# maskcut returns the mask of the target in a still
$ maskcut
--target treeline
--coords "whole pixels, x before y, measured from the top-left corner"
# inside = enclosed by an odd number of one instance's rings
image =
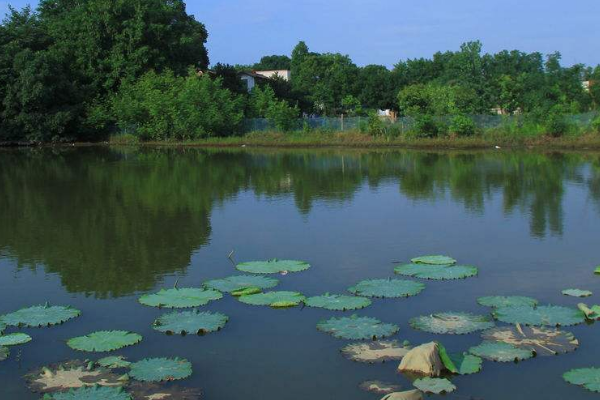
[[[283,55],[264,56],[257,64],[249,66],[214,65],[211,70],[205,45],[208,35],[204,25],[187,14],[183,0],[132,0],[127,2],[111,0],[42,0],[37,9],[11,10],[0,26],[0,141],[47,141],[103,140],[114,132],[130,132],[143,140],[188,139],[239,134],[244,118],[267,118],[277,130],[294,130],[301,115],[348,116],[371,115],[369,130],[378,131],[378,122],[371,113],[378,109],[392,109],[418,120],[419,129],[428,134],[448,132],[448,127],[441,127],[435,117],[451,114],[454,129],[471,135],[475,130],[468,115],[498,112],[525,115],[536,121],[549,121],[549,130],[567,131],[564,116],[598,109],[600,103],[600,66],[593,68],[578,64],[570,67],[560,66],[560,55],[506,51],[495,54],[482,54],[481,42],[464,43],[459,51],[436,53],[433,58],[401,61],[392,70],[380,65],[356,66],[348,56],[335,53],[314,53],[302,41],[294,48],[290,57]],[[272,79],[248,93],[237,72],[249,70],[291,69],[291,81]],[[593,82],[589,89],[584,88],[582,81]]]

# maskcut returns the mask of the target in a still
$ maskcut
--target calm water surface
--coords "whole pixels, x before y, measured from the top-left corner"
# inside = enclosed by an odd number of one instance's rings
[[[397,364],[365,365],[346,361],[338,352],[347,342],[317,331],[314,326],[321,319],[344,314],[315,309],[278,310],[241,304],[229,296],[204,308],[231,316],[223,331],[202,337],[167,336],[151,329],[151,322],[163,312],[137,303],[139,295],[172,286],[178,278],[180,286],[198,286],[205,280],[237,274],[227,256],[234,249],[236,261],[276,258],[304,259],[314,266],[309,271],[280,277],[280,290],[296,290],[308,295],[341,293],[361,279],[393,277],[393,263],[428,253],[447,254],[480,268],[480,277],[454,282],[427,282],[424,293],[409,299],[379,300],[358,313],[401,325],[397,339],[417,344],[438,339],[452,351],[463,351],[480,342],[479,335],[439,336],[415,331],[408,326],[409,318],[438,311],[489,312],[475,302],[482,295],[529,295],[545,303],[575,306],[579,300],[560,295],[563,288],[582,288],[596,292],[588,303],[600,304],[600,278],[591,274],[600,261],[600,154],[520,153],[509,152],[449,153],[332,150],[310,151],[240,151],[82,148],[66,150],[0,150],[0,314],[39,303],[69,304],[82,310],[83,316],[58,327],[23,330],[33,336],[33,342],[13,349],[10,358],[0,364],[0,400],[27,400],[40,398],[27,390],[21,377],[29,370],[45,364],[86,357],[66,347],[65,340],[97,330],[120,329],[142,333],[143,343],[117,352],[135,360],[146,357],[184,356],[193,363],[194,375],[180,384],[204,389],[206,400],[331,400],[378,400],[380,396],[362,392],[357,387],[363,380],[388,380],[411,389],[411,381],[395,372]],[[514,399],[592,399],[598,396],[562,381],[561,374],[572,367],[599,366],[600,324],[569,328],[582,343],[578,351],[557,357],[541,357],[517,364],[485,363],[481,374],[454,378],[458,391],[446,398],[499,400]]]

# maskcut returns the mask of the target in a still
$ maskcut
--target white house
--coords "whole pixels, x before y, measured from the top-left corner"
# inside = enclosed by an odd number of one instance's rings
[[[259,75],[261,75],[267,78],[275,78],[277,75],[287,81],[290,81],[291,77],[291,71],[289,70],[266,70],[262,71],[252,71],[255,73]]]
[[[249,92],[255,87],[258,82],[274,78],[278,76],[282,78],[288,82],[291,78],[291,72],[288,70],[270,70],[268,71],[257,71],[243,72],[239,73],[239,78],[246,83],[248,92]]]

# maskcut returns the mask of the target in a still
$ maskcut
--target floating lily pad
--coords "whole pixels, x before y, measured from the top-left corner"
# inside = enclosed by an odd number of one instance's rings
[[[26,308],[7,314],[0,316],[0,324],[3,324],[20,327],[44,327],[61,324],[71,319],[79,316],[82,313],[78,310],[68,306],[52,306],[45,304]]]
[[[194,388],[180,387],[169,385],[168,386],[151,382],[147,382],[131,381],[127,386],[127,391],[132,395],[135,400],[197,400],[201,398],[202,393],[200,389]]]
[[[488,296],[486,297],[482,297],[477,300],[478,304],[483,306],[496,308],[524,306],[533,307],[537,306],[538,302],[537,300],[529,297],[521,296]]]
[[[273,291],[269,292],[243,296],[239,297],[239,301],[243,303],[252,305],[269,306],[277,308],[293,307],[298,305],[306,299],[301,293],[289,291]]]
[[[45,393],[60,392],[71,389],[94,386],[99,386],[118,387],[123,386],[126,382],[120,379],[119,375],[113,373],[101,367],[94,368],[93,362],[92,365],[86,361],[74,360],[46,367],[43,367],[33,371],[24,377],[30,390],[34,392]]]
[[[161,289],[158,293],[145,295],[139,298],[140,303],[148,306],[170,308],[182,308],[197,307],[205,305],[211,301],[221,299],[223,296],[221,292],[212,289],[192,288],[174,288],[172,289]]]
[[[396,298],[414,296],[420,293],[425,287],[425,285],[419,282],[395,279],[375,279],[373,280],[365,280],[348,289],[351,293],[362,296],[380,298]]]
[[[152,358],[139,361],[135,363],[131,364],[130,376],[134,379],[145,382],[156,382],[180,380],[189,377],[192,373],[192,366],[190,362],[184,359],[177,358],[173,359],[167,358]]]
[[[600,266],[598,266],[597,268],[596,266],[594,273],[600,275]]]
[[[444,378],[436,378],[424,377],[426,378],[418,379],[412,383],[415,387],[423,392],[428,393],[438,394],[445,393],[450,393],[457,389],[455,385],[454,385],[448,380]]]
[[[278,285],[279,281],[273,278],[263,276],[249,275],[238,275],[220,279],[211,280],[204,283],[207,288],[216,290],[227,293],[230,293],[249,288],[258,288],[263,290],[272,288]]]
[[[372,341],[374,342],[360,343],[356,343],[350,344],[341,349],[342,354],[347,358],[353,361],[368,363],[382,363],[387,361],[398,360],[402,359],[409,351],[410,347],[401,345],[396,341]]]
[[[355,340],[364,340],[369,339],[374,340],[393,335],[400,329],[394,324],[383,323],[377,319],[369,317],[359,317],[354,315],[350,317],[332,318],[328,320],[320,321],[317,325],[317,329],[331,334],[337,338]]]
[[[583,303],[579,303],[578,305],[578,309],[584,313],[586,319],[591,320],[596,320],[600,319],[600,306],[594,304],[591,308],[587,306],[587,305]]]
[[[86,352],[107,352],[116,350],[139,343],[142,339],[141,335],[135,333],[124,331],[98,331],[87,335],[73,338],[67,341],[67,345],[73,349]]]
[[[0,346],[0,361],[4,361],[5,360],[9,357],[10,353],[9,348]]]
[[[411,259],[411,262],[415,264],[441,265],[451,265],[456,264],[457,261],[453,258],[447,256],[439,255],[430,255],[418,257]]]
[[[111,369],[128,368],[132,363],[128,361],[122,356],[109,356],[98,360],[97,364],[103,367]]]
[[[396,266],[394,270],[396,274],[430,280],[452,280],[463,279],[475,276],[478,274],[478,269],[472,266],[456,265],[438,265],[416,264],[407,264]]]
[[[533,307],[521,306],[519,307],[508,307],[500,308],[494,311],[494,317],[502,322],[514,324],[519,323],[523,325],[546,326],[569,326],[579,324],[585,322],[585,316],[583,312],[577,309],[560,306],[543,306]]]
[[[591,291],[578,289],[566,289],[562,291],[563,296],[564,295],[574,297],[587,297],[592,296],[593,293]]]
[[[582,386],[586,389],[593,392],[600,392],[600,368],[581,368],[579,369],[574,369],[567,372],[563,375],[564,380],[574,385]]]
[[[366,381],[360,384],[359,388],[363,390],[371,393],[382,394],[387,394],[395,392],[401,390],[401,386],[392,383],[384,382],[376,380],[372,380],[370,381]]]
[[[72,389],[66,392],[60,392],[44,396],[44,400],[132,400],[131,396],[121,388],[97,386],[98,387],[84,387],[76,389]]]
[[[456,373],[462,375],[468,375],[477,373],[481,371],[483,361],[480,357],[466,353],[456,353],[454,354],[449,354],[449,357],[453,364],[456,368]]]
[[[569,332],[561,331],[554,328],[552,329],[540,327],[530,327],[517,324],[516,326],[500,327],[488,330],[482,333],[482,338],[487,341],[491,341],[507,343],[519,348],[526,349],[534,352],[538,355],[547,356],[567,353],[576,350],[579,345],[578,340]]]
[[[272,274],[290,272],[298,272],[306,270],[310,268],[310,264],[304,261],[271,259],[267,261],[256,261],[240,263],[236,267],[238,270],[249,273],[264,274]]]
[[[24,333],[15,333],[8,335],[0,336],[0,346],[11,346],[24,344],[29,342],[33,339],[30,336]]]
[[[530,350],[516,347],[510,344],[501,342],[495,342],[484,341],[480,345],[470,348],[469,351],[472,354],[489,360],[501,362],[514,362],[531,358],[535,354]]]
[[[476,315],[468,313],[456,312],[446,312],[442,313],[437,313],[426,316],[417,317],[410,320],[410,325],[415,329],[438,334],[466,334],[480,330],[488,329],[494,326],[493,320],[487,316],[483,315]]]
[[[372,301],[367,298],[354,296],[336,295],[325,294],[325,295],[307,298],[304,302],[306,306],[326,309],[336,311],[342,311],[362,309],[370,305]]]
[[[178,312],[177,311],[162,315],[153,324],[153,329],[162,332],[170,334],[202,334],[217,331],[224,327],[229,318],[225,315],[220,313],[200,312],[197,309],[192,311]]]
[[[263,290],[257,287],[250,287],[248,288],[241,289],[231,292],[231,295],[235,297],[240,297],[245,295],[249,295],[261,293],[262,291]]]

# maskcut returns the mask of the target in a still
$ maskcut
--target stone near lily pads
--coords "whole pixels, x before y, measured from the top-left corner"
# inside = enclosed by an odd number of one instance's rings
[[[82,312],[69,306],[52,306],[47,303],[44,305],[38,305],[25,308],[0,316],[0,325],[7,325],[19,327],[30,327],[34,328],[41,327],[46,327],[54,325],[58,325],[81,315]]]
[[[484,297],[481,297],[477,299],[478,304],[488,307],[496,308],[511,307],[526,306],[530,307],[534,307],[538,305],[538,301],[532,298],[523,296],[488,296]]]
[[[495,325],[492,319],[485,315],[476,315],[468,313],[458,312],[443,312],[429,315],[416,317],[410,320],[410,325],[415,329],[431,333],[440,334],[468,334],[480,330],[489,329]]]
[[[366,381],[360,384],[359,387],[361,389],[368,392],[378,394],[389,394],[401,390],[401,386],[392,383],[375,380],[369,380],[371,381]]]
[[[580,368],[571,370],[563,374],[563,379],[567,382],[576,385],[581,386],[588,390],[593,392],[600,393],[600,368]]]
[[[439,348],[437,342],[431,342],[419,346],[412,349],[403,357],[401,362],[398,367],[398,372],[410,372],[424,375],[432,377],[440,376],[442,371],[444,370],[444,366],[439,354]]]
[[[424,400],[423,394],[421,391],[417,390],[408,390],[410,391],[397,392],[389,394],[383,397],[381,400]]]
[[[562,291],[563,296],[564,295],[574,297],[587,297],[592,296],[592,292],[588,290],[574,289],[566,289]]]
[[[237,269],[243,272],[259,274],[271,274],[295,272],[305,271],[311,267],[310,264],[304,261],[271,259],[272,260],[260,261],[254,261],[241,263],[236,266]]]
[[[184,359],[176,358],[152,358],[139,361],[130,365],[130,376],[134,379],[144,382],[163,382],[183,379],[189,377],[192,373],[192,366],[190,362]]]
[[[435,378],[425,377],[417,380],[412,383],[418,389],[425,393],[439,394],[446,393],[450,393],[456,390],[456,386],[451,383],[448,379],[442,378]]]
[[[568,307],[547,305],[549,306],[543,306],[531,307],[525,306],[497,308],[493,313],[494,317],[500,321],[505,323],[538,326],[570,326],[584,323],[586,318],[584,313],[580,310]]]
[[[535,352],[536,355],[543,356],[549,356],[567,353],[576,350],[579,345],[578,340],[569,332],[559,330],[555,328],[550,328],[531,326],[523,326],[517,324],[514,326],[506,326],[494,328],[483,332],[482,337],[485,341],[492,342],[501,342],[509,344],[519,348]]]
[[[328,320],[320,321],[317,325],[317,329],[330,334],[337,338],[353,340],[375,340],[387,337],[397,333],[399,329],[395,324],[383,323],[377,319],[369,317],[359,317],[355,315],[350,317],[334,318]]]
[[[361,296],[379,298],[397,298],[414,296],[423,291],[425,287],[423,283],[408,280],[392,279],[375,279],[371,280],[365,280],[358,283],[355,286],[348,288],[348,291],[356,295]]]
[[[400,360],[409,352],[410,347],[399,344],[398,341],[377,341],[361,343],[353,343],[348,345],[341,349],[343,355],[350,360],[365,363],[382,363],[387,361]]]
[[[453,258],[448,256],[440,255],[429,255],[425,256],[422,256],[411,259],[411,262],[417,264],[440,265],[451,265],[456,264],[457,261]]]
[[[68,340],[67,345],[73,349],[86,352],[108,352],[116,350],[139,343],[142,339],[141,335],[132,332],[124,331],[97,331],[84,336],[76,337]]]
[[[330,294],[326,293],[325,295],[310,297],[304,301],[305,305],[309,307],[322,308],[333,311],[341,311],[356,310],[364,308],[370,305],[372,301],[367,298],[358,296],[353,296]]]

